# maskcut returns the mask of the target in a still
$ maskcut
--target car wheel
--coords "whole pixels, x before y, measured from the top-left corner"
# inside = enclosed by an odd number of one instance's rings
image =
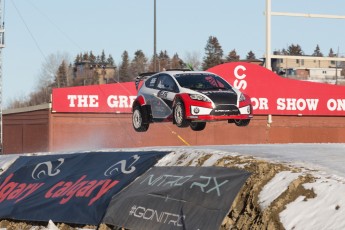
[[[184,105],[182,101],[180,101],[176,102],[173,112],[175,124],[179,127],[188,127],[190,123],[190,121],[185,118],[185,109]]]
[[[244,126],[248,126],[250,122],[250,119],[235,119],[234,122],[236,125],[237,126],[243,127]]]
[[[149,127],[149,123],[144,123],[143,120],[143,114],[140,106],[135,106],[134,110],[133,108],[132,120],[132,124],[135,131],[139,132],[143,132],[147,131]]]
[[[206,122],[191,122],[190,125],[191,129],[195,131],[199,131],[204,130],[206,126]]]

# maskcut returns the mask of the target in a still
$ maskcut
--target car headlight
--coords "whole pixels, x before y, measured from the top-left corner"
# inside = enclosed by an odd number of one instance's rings
[[[189,95],[191,99],[196,100],[208,102],[210,102],[210,100],[204,96],[199,94],[191,94]]]
[[[239,100],[241,102],[245,101],[246,99],[243,93],[241,93]]]

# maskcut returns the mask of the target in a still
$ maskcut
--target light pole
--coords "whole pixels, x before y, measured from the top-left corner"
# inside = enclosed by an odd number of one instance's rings
[[[153,64],[154,66],[153,71],[157,71],[157,64],[156,55],[157,57],[156,53],[157,55],[156,48],[156,0],[154,0],[154,51],[153,56],[154,54],[153,60]]]
[[[2,84],[2,50],[5,46],[4,41],[4,25],[2,7],[2,1],[0,0],[0,154],[4,153],[3,152],[3,124],[2,101],[2,93],[3,89]]]
[[[266,0],[266,56],[265,61],[266,61],[265,65],[267,69],[272,70],[271,63],[271,0]]]

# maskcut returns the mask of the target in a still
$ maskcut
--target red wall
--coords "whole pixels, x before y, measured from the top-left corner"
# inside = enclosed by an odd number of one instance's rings
[[[205,130],[198,132],[193,131],[189,128],[179,128],[169,123],[162,123],[152,124],[147,132],[142,133],[138,133],[133,130],[131,120],[131,115],[86,114],[82,115],[78,114],[53,114],[52,124],[53,128],[53,133],[51,137],[51,151],[58,151],[72,149],[120,148],[127,147],[162,146],[199,145],[218,145],[241,144],[274,143],[294,143],[345,142],[345,117],[307,117],[285,116],[273,116],[271,125],[267,125],[267,116],[255,116],[248,127],[238,127],[233,124],[229,124],[226,122],[220,122],[208,123]]]
[[[3,119],[4,125],[4,137],[3,141],[5,154],[55,151],[84,150],[107,148],[120,148],[154,146],[210,145],[252,144],[269,143],[345,143],[345,117],[272,116],[273,123],[267,125],[267,116],[256,115],[248,127],[237,127],[226,122],[220,122],[208,123],[205,130],[198,132],[193,131],[189,128],[179,128],[169,123],[152,124],[147,132],[138,133],[133,130],[131,120],[131,114],[95,114],[86,113],[82,114],[70,113],[51,113],[47,110],[43,110],[21,113],[6,114]]]

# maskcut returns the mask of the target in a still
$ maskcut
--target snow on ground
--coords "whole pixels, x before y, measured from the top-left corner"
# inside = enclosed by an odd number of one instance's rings
[[[286,229],[302,230],[307,229],[345,229],[345,201],[344,197],[345,191],[345,184],[344,180],[341,181],[321,176],[313,183],[304,184],[304,187],[308,189],[313,189],[317,196],[314,198],[305,200],[305,197],[301,196],[287,206],[286,210],[280,213],[280,219]],[[317,176],[317,172],[313,175]]]
[[[263,188],[259,195],[259,204],[261,209],[265,209],[277,198],[284,192],[289,185],[301,175],[303,174],[299,173],[294,173],[290,171],[282,171],[284,172],[277,173],[274,178],[269,181]]]
[[[172,152],[161,159],[156,166],[200,166],[205,167],[214,165],[228,167],[234,166],[246,170],[257,170],[259,163],[268,162],[269,167],[276,168],[275,174],[259,188],[257,196],[257,202],[262,212],[276,206],[280,203],[288,189],[295,186],[297,191],[298,183],[302,184],[303,189],[315,195],[311,197],[301,194],[295,193],[296,197],[291,198],[291,195],[285,196],[285,201],[292,198],[283,208],[279,209],[279,218],[282,225],[285,229],[301,229],[305,230],[310,229],[345,229],[345,200],[343,197],[345,193],[345,144],[286,144],[282,145],[247,145],[225,146],[168,147],[162,148],[158,147],[137,149],[114,149],[113,151],[159,150]],[[5,170],[14,162],[18,155],[0,155],[0,174]],[[312,178],[308,181],[300,179],[304,177]],[[53,229],[48,226],[46,229]],[[230,219],[228,222],[232,223]]]

